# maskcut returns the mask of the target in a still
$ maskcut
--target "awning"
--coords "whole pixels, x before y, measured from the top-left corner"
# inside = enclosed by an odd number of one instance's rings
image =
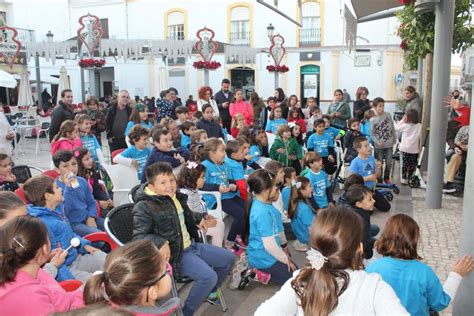
[[[9,73],[2,70],[0,70],[0,87],[13,88],[15,88],[17,85],[17,80]]]
[[[357,21],[364,17],[387,10],[395,8],[402,6],[399,0],[351,0],[352,6],[356,15]]]

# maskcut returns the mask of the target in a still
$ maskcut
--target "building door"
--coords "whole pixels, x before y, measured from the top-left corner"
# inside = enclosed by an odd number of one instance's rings
[[[252,68],[244,67],[238,67],[231,70],[231,86],[232,90],[238,89],[242,89],[245,100],[249,100],[250,93],[255,91],[255,72]]]
[[[112,96],[113,94],[113,82],[111,81],[103,81],[103,93],[104,97],[108,96]]]
[[[302,104],[306,104],[307,98],[311,97],[315,97],[319,105],[320,91],[320,67],[317,65],[306,65],[300,68],[300,76],[301,84],[300,99],[302,100]]]
[[[180,97],[182,101],[186,100],[188,96],[188,91],[186,91],[186,80],[185,71],[181,69],[171,69],[173,70],[169,70],[169,87],[165,88],[173,87],[177,89]],[[160,92],[162,91],[158,91],[158,93]]]

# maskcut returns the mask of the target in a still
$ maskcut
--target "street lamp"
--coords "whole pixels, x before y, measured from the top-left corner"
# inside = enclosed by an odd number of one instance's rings
[[[269,39],[271,40],[274,34],[274,29],[275,29],[273,25],[270,23],[267,27],[267,34]]]
[[[50,31],[48,31],[47,35],[46,33],[47,43],[51,43],[53,42],[54,34]]]

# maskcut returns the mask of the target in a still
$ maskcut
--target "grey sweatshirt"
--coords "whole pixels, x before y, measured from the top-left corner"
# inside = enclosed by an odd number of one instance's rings
[[[371,138],[376,149],[383,149],[392,147],[396,142],[396,134],[393,120],[390,114],[385,111],[382,115],[378,115],[373,117],[370,121],[371,127]]]

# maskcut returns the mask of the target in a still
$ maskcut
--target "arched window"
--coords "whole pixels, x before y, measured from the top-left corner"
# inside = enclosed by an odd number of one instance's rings
[[[167,29],[167,37],[168,39],[179,40],[184,40],[185,38],[185,18],[183,13],[182,12],[178,12],[174,11],[176,12],[172,12],[167,15],[168,20]]]
[[[250,18],[249,9],[246,7],[234,7],[231,12],[231,22],[230,39],[230,43],[234,45],[246,46],[250,46]]]
[[[302,27],[300,30],[300,45],[320,45],[321,41],[320,15],[320,4],[316,2],[307,2],[302,4],[302,12],[301,21]]]

